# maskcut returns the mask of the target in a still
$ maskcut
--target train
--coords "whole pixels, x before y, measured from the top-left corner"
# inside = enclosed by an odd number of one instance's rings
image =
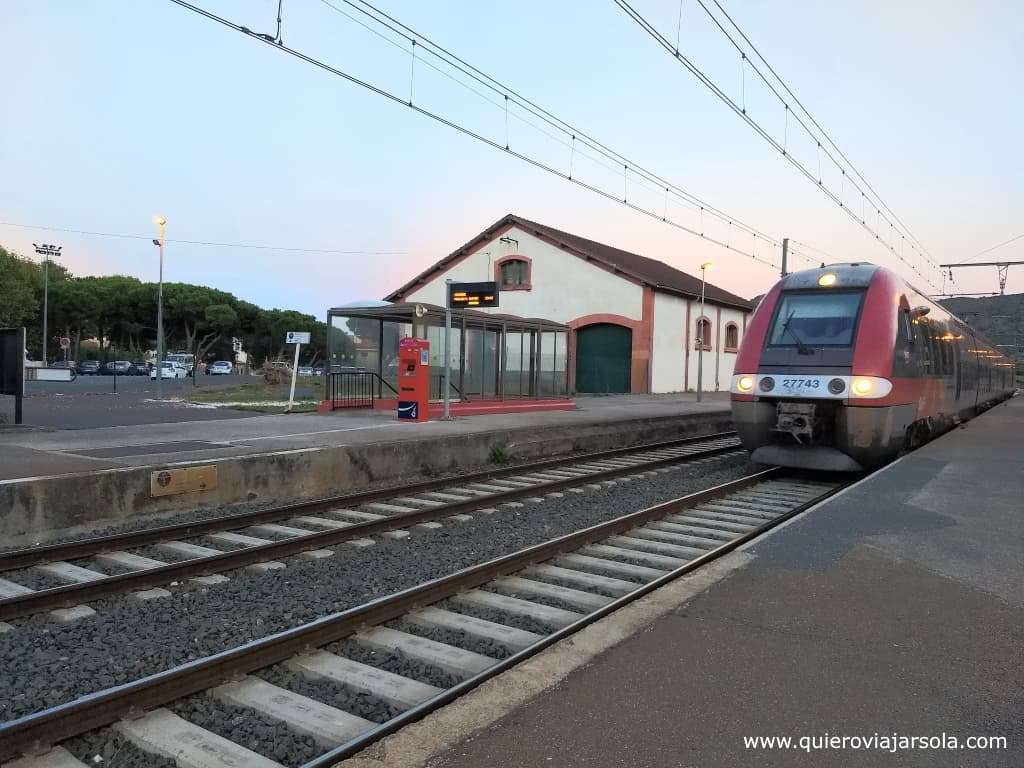
[[[874,264],[851,262],[793,272],[782,277],[762,299],[750,319],[736,358],[730,390],[732,412],[740,439],[757,463],[823,471],[858,472],[881,465],[1015,394],[1015,364],[975,330],[910,285],[892,271]]]

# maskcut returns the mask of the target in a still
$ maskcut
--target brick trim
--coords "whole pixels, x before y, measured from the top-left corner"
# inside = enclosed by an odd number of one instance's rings
[[[725,345],[722,350],[727,353],[736,353],[738,350],[739,341],[740,337],[738,324],[734,321],[728,321],[725,325]],[[736,336],[737,342],[735,346],[730,346],[728,342],[730,327],[736,329]]]
[[[707,321],[709,332],[704,339],[704,344],[703,351],[707,352],[712,351],[712,346],[709,337],[713,336],[715,331],[714,324],[709,317],[705,315],[702,315],[695,318],[692,324],[694,329],[694,334],[693,349],[698,350],[699,348],[696,329],[696,325],[702,320]]]
[[[610,324],[630,328],[632,335],[630,389],[632,393],[648,393],[650,389],[651,347],[653,323],[653,290],[649,287],[644,289],[642,308],[643,316],[639,321],[625,316],[609,313],[599,313],[582,316],[566,323],[572,331],[569,342],[573,362],[572,371],[572,392],[575,390],[576,331],[584,327],[597,324]]]
[[[494,275],[494,279],[497,284],[501,292],[512,291],[528,291],[532,290],[532,258],[519,254],[510,254],[495,261],[493,265]],[[527,278],[525,284],[514,286],[507,286],[502,283],[501,272],[501,267],[505,262],[518,261],[524,262],[527,266]]]

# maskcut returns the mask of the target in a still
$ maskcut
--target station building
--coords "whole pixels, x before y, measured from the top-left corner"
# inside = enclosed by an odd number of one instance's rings
[[[701,315],[701,280],[664,263],[509,214],[384,298],[391,303],[444,305],[446,297],[445,281],[497,281],[500,288],[500,309],[482,311],[542,319],[567,327],[567,391],[582,393],[658,393],[696,389],[698,354],[697,339],[703,337],[703,388],[707,391],[728,390],[736,353],[754,304],[711,283],[705,285],[705,312]]]

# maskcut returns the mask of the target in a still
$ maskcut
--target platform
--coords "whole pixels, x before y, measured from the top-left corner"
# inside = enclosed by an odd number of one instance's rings
[[[655,616],[626,630],[618,613],[532,659],[529,667],[495,679],[460,702],[345,764],[354,767],[411,765],[402,754],[434,768],[483,768],[500,764],[520,768],[806,766],[1024,766],[1024,442],[1024,396],[997,407],[800,516],[759,541],[628,607],[622,614],[653,600]],[[798,738],[832,736],[924,736],[941,738],[1006,737],[1005,749],[930,749],[837,748],[801,750]],[[745,747],[745,737],[792,737],[795,747]],[[626,640],[590,657],[589,650],[625,632]],[[520,693],[531,688],[544,690],[530,699]]]
[[[716,393],[697,403],[693,394],[579,397],[575,409],[464,416],[451,421],[398,422],[393,414],[369,409],[286,415],[282,414],[79,430],[0,431],[0,512],[0,537],[21,537],[147,514],[248,501],[280,503],[352,491],[371,483],[392,482],[487,465],[495,448],[508,458],[536,459],[577,450],[598,450],[731,429],[728,394]],[[199,466],[216,466],[217,487],[201,493],[153,497],[150,485],[153,471]]]

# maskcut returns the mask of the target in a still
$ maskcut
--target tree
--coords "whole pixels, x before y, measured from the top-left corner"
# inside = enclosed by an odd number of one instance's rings
[[[222,290],[184,283],[164,284],[164,330],[168,349],[185,349],[196,354],[198,360],[211,353],[229,357],[228,336],[240,336],[254,366],[285,353],[284,336],[287,331],[311,331],[311,344],[303,348],[303,358],[314,363],[324,358],[327,344],[327,326],[310,315],[283,309],[265,310]],[[81,359],[81,341],[96,337],[105,358],[123,352],[134,357],[156,346],[157,284],[122,275],[75,278],[58,262],[49,263],[49,324],[52,331],[73,338],[76,361]],[[27,326],[30,351],[37,358],[41,347],[41,315],[44,276],[42,266],[0,247],[0,326]],[[344,348],[347,339],[334,340]]]
[[[220,305],[232,307],[237,303],[237,298],[226,292],[202,286],[183,283],[172,283],[164,285],[164,307],[165,333],[170,330],[170,335],[184,341],[183,347],[189,352],[196,352],[196,340],[202,326],[206,321],[206,310],[213,305]]]
[[[223,340],[225,336],[237,330],[239,321],[238,316],[233,307],[225,304],[209,305],[204,312],[204,329],[209,329],[200,340],[196,350],[196,362],[201,361],[214,345]]]
[[[25,325],[34,325],[33,320],[37,318],[39,304],[35,297],[34,278],[35,265],[27,260],[0,247],[0,327],[19,327]]]
[[[99,313],[99,304],[95,295],[82,280],[70,279],[56,284],[51,291],[51,321],[54,328],[58,329],[72,339],[74,344],[73,360],[80,360],[81,342],[83,335],[87,337],[96,333],[94,319]]]

